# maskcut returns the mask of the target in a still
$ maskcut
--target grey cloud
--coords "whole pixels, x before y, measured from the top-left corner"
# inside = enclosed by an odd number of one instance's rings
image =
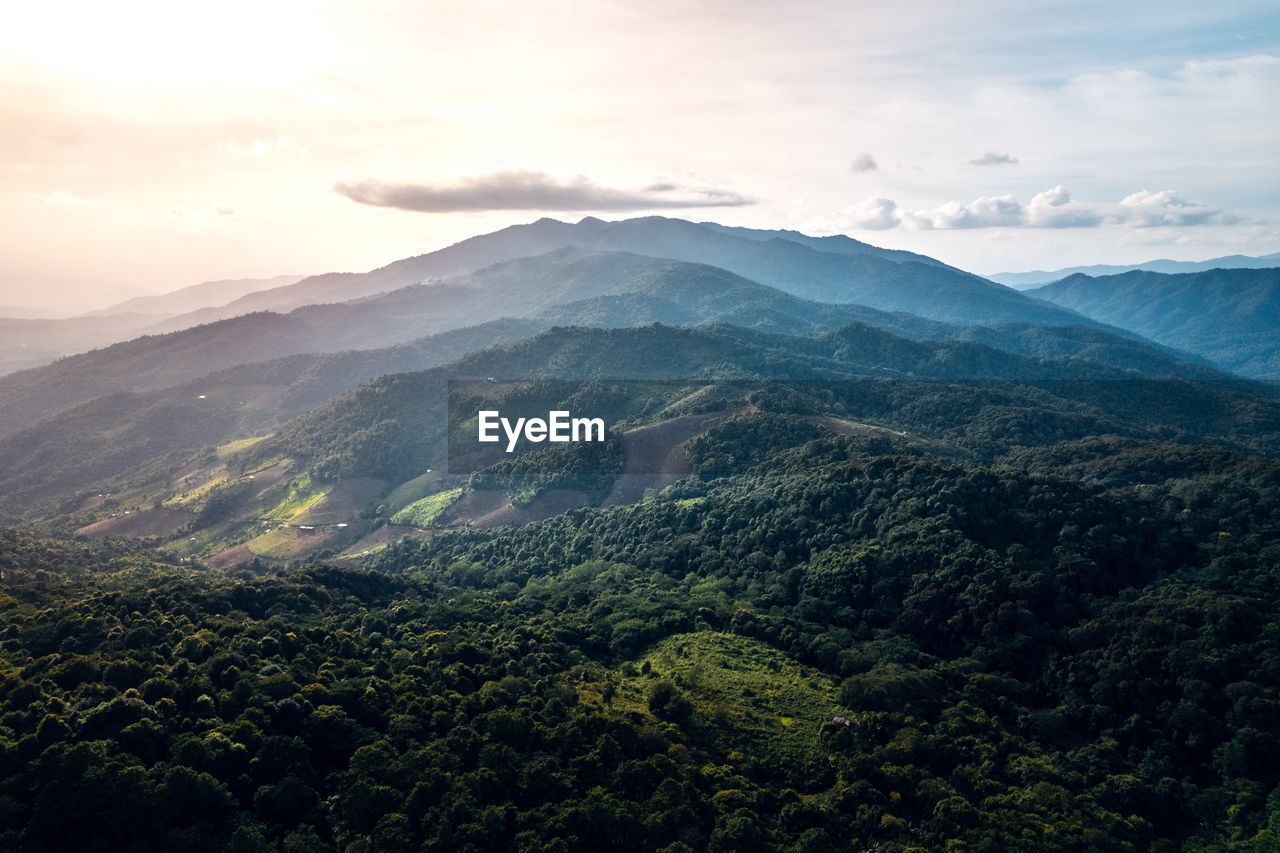
[[[1015,157],[1006,153],[1000,153],[989,151],[980,157],[969,160],[970,165],[981,166],[1010,165],[1016,164],[1020,161]]]
[[[878,171],[878,165],[870,153],[863,152],[857,155],[852,162],[850,166],[850,171],[856,173],[872,171]]]
[[[752,200],[732,191],[680,186],[666,180],[659,180],[642,189],[622,189],[600,185],[584,176],[562,181],[549,174],[534,170],[506,170],[464,178],[452,184],[397,183],[372,180],[339,182],[332,188],[340,194],[362,204],[422,212],[462,212],[510,210],[567,211],[635,211],[639,210],[742,206],[753,204]]]

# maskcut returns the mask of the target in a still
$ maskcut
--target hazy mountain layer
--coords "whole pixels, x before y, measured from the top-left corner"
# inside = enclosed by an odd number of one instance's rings
[[[725,326],[695,329],[655,327],[615,331],[561,328],[520,343],[483,349],[495,341],[517,341],[542,329],[539,321],[500,321],[378,351],[295,356],[260,364],[243,365],[168,388],[109,395],[68,410],[0,441],[0,490],[16,513],[15,501],[48,500],[57,495],[104,488],[101,484],[168,454],[262,433],[366,380],[463,358],[455,364],[432,374],[441,383],[450,376],[505,376],[657,378],[703,376],[721,377],[836,378],[860,377],[977,379],[992,378],[1120,379],[1135,374],[1079,359],[1048,359],[1019,356],[978,343],[911,340],[862,324],[837,332],[797,337]],[[366,424],[347,430],[346,420],[371,417],[371,411],[340,398],[330,405],[351,410],[326,428],[339,444],[378,434]],[[1179,362],[1151,354],[1151,364],[1176,368]],[[1214,375],[1196,367],[1189,374],[1152,373],[1148,376]],[[416,420],[408,418],[397,429],[413,430]],[[309,455],[292,439],[291,453]],[[1046,349],[1062,345],[1050,337]],[[324,406],[313,417],[325,421]],[[268,320],[277,315],[253,315]]]
[[[617,251],[713,265],[808,299],[838,303],[855,303],[888,310],[907,311],[935,319],[967,323],[1012,322],[1078,323],[1080,319],[1046,306],[1035,306],[1004,288],[914,253],[882,249],[845,237],[814,238],[788,231],[762,231],[658,217],[608,222],[589,217],[575,224],[546,219],[474,237],[433,253],[401,260],[364,274],[334,273],[310,277],[291,285],[253,293],[224,306],[172,319],[170,328],[181,328],[254,311],[288,311],[303,305],[349,301],[419,283],[462,275],[502,261],[572,247],[600,251]]]
[[[306,306],[286,315],[256,313],[161,336],[150,336],[62,360],[41,369],[0,378],[0,436],[28,427],[58,412],[113,391],[144,392],[186,382],[227,367],[301,353],[383,348],[452,329],[504,318],[539,319],[543,324],[631,326],[660,322],[675,326],[725,322],[777,333],[801,333],[859,322],[885,327],[912,338],[945,340],[963,337],[1026,355],[1066,358],[1077,355],[1103,363],[1163,374],[1189,375],[1168,356],[1142,344],[1104,333],[1053,325],[1019,332],[971,329],[864,307],[806,300],[709,265],[677,262],[623,252],[591,252],[567,247],[539,256],[514,259],[440,284],[417,285],[347,303]],[[977,282],[983,293],[1022,301],[1033,317],[1058,310],[996,286]],[[843,260],[788,243],[789,247],[808,256]],[[763,245],[727,237],[750,248]],[[934,270],[922,264],[908,264],[918,271]],[[1059,311],[1060,318],[1077,319],[1077,315]]]
[[[1208,272],[1172,275],[1141,271],[1096,278],[1079,274],[1028,293],[1033,296],[1060,304],[1100,321],[1124,328],[1166,345],[1197,354],[1226,369],[1257,379],[1280,379],[1280,269],[1239,270],[1217,269]]]
[[[105,308],[90,312],[84,316],[100,316],[127,313],[138,313],[168,316],[190,312],[209,307],[217,307],[254,292],[288,286],[301,280],[305,276],[295,275],[283,275],[270,278],[254,279],[250,278],[209,281],[175,290],[167,293],[135,297]]]
[[[1057,281],[1072,275],[1081,274],[1097,277],[1135,271],[1144,271],[1174,274],[1202,272],[1214,269],[1258,269],[1280,267],[1280,252],[1262,256],[1229,255],[1198,262],[1177,261],[1166,259],[1159,259],[1131,265],[1110,265],[1102,264],[1070,267],[1052,271],[1003,272],[987,276],[990,280],[1022,290]]]
[[[57,319],[29,319],[0,317],[0,375],[45,365],[59,358],[128,339],[141,334],[158,319],[155,315],[130,313],[105,316],[92,316]]]

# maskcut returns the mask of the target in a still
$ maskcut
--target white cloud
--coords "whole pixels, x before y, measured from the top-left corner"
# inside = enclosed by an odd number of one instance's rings
[[[1191,226],[1205,224],[1222,219],[1220,212],[1201,203],[1187,200],[1171,190],[1152,192],[1143,190],[1125,197],[1120,203],[1124,219],[1142,227],[1165,226]]]
[[[234,207],[224,202],[219,202],[197,208],[192,208],[186,205],[173,205],[168,208],[168,215],[174,220],[222,219],[236,216],[237,212]]]
[[[897,205],[893,200],[877,196],[846,208],[837,214],[836,218],[845,228],[875,230],[885,230],[894,228],[900,225],[902,221]]]
[[[1103,224],[1105,217],[1099,206],[1074,202],[1065,187],[1058,185],[1051,189],[1039,193],[1033,197],[1026,211],[1026,224],[1032,227],[1051,228],[1090,227]]]
[[[856,173],[878,171],[878,165],[872,155],[866,152],[862,152],[855,156],[850,166],[850,171]]]
[[[837,220],[854,229],[885,230],[901,226],[913,230],[938,230],[1013,227],[1052,229],[1119,225],[1137,228],[1236,224],[1241,220],[1200,202],[1186,200],[1173,190],[1151,191],[1143,190],[1126,196],[1118,203],[1075,202],[1065,187],[1059,185],[1035,195],[1025,208],[1013,195],[984,196],[967,203],[951,201],[928,210],[903,209],[894,200],[878,196],[843,209],[835,216]]]
[[[1013,195],[979,197],[967,205],[956,202],[949,202],[936,208],[924,215],[932,228],[977,228],[999,226],[1015,226],[1023,223],[1023,210]]]

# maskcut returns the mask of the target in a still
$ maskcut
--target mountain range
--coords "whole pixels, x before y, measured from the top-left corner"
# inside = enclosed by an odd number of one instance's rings
[[[575,224],[544,220],[474,238],[429,255],[406,259],[365,274],[330,274],[256,292],[224,305],[178,316],[146,328],[175,327],[178,331],[150,335],[67,358],[46,367],[0,377],[0,398],[12,401],[0,414],[0,436],[109,391],[139,391],[187,381],[215,370],[298,353],[381,348],[493,319],[541,316],[549,323],[619,325],[729,322],[776,331],[803,332],[857,321],[897,327],[925,338],[966,334],[937,325],[927,331],[921,319],[972,326],[1017,322],[1059,328],[1084,325],[1124,338],[1128,333],[910,253],[888,252],[845,238],[804,238],[822,251],[781,232],[756,232],[654,217],[611,223],[589,218]],[[885,311],[913,315],[894,320]],[[88,318],[80,322],[107,322],[109,318]]]
[[[1177,261],[1166,259],[1159,259],[1131,265],[1108,265],[1104,264],[1068,267],[1052,271],[1003,272],[986,276],[991,280],[1021,290],[1025,290],[1060,280],[1078,274],[1095,277],[1113,275],[1134,271],[1143,271],[1173,274],[1202,272],[1214,269],[1262,269],[1280,267],[1280,252],[1261,256],[1231,255],[1218,257],[1202,261]]]
[[[0,377],[0,847],[16,850],[560,850],[564,851],[1273,850],[1280,825],[1280,593],[1280,384],[1272,381],[1280,288],[1276,269],[1072,276],[1026,294],[922,256],[826,237],[650,217],[619,222],[538,220],[374,270],[263,283],[219,282],[46,326],[49,336],[104,340],[102,347]],[[599,441],[543,441],[527,422],[519,447],[478,440],[489,410],[519,419],[563,412],[600,425]]]
[[[111,507],[92,495],[123,494],[178,514],[203,505],[205,491],[250,465],[275,466],[295,490],[322,482],[378,484],[346,512],[370,512],[441,461],[443,390],[450,376],[514,378],[889,381],[901,383],[1006,383],[999,393],[962,391],[933,415],[905,414],[896,391],[861,415],[932,433],[956,452],[994,459],[1014,446],[992,436],[989,418],[1012,418],[1009,434],[1082,438],[1101,431],[1144,437],[1205,436],[1243,448],[1260,448],[1231,394],[1244,394],[1260,423],[1272,419],[1268,391],[1236,381],[1204,337],[1165,334],[1132,311],[1105,310],[1066,287],[1021,293],[923,256],[878,248],[853,240],[650,217],[617,222],[544,220],[508,228],[365,273],[335,273],[281,282],[149,323],[150,333],[0,378],[0,505],[11,514],[84,525]],[[254,287],[251,282],[214,282],[67,323],[143,322],[130,307],[172,312]],[[1168,405],[1142,391],[1138,407],[1113,390],[1152,381],[1184,383]],[[218,532],[200,547],[206,557],[244,540],[222,515],[203,514]],[[1264,288],[1251,303],[1232,303],[1265,330],[1275,296]],[[1200,284],[1174,282],[1164,299],[1177,303]],[[240,496],[242,515],[264,500],[259,489]],[[1148,273],[1145,287],[1179,278]],[[1129,304],[1143,299],[1140,286],[1126,291]],[[1190,410],[1222,412],[1202,423]],[[1210,298],[1226,299],[1230,284]]]
[[[1084,314],[1095,320],[1124,328],[1164,345],[1199,354],[1217,366],[1254,379],[1280,380],[1280,268],[1260,269],[1216,269],[1195,273],[1165,274],[1141,271],[1098,277],[1077,274],[1025,293]]]
[[[28,310],[0,308],[0,375],[49,363],[59,358],[130,339],[139,335],[184,328],[196,322],[173,321],[175,317],[212,306],[219,306],[250,293],[284,286],[299,280],[301,276],[280,276],[267,279],[242,279],[205,282],[168,293],[133,297],[108,307],[73,317],[41,316]]]

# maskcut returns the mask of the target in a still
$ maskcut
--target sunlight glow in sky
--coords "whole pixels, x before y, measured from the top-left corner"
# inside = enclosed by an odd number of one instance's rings
[[[7,3],[0,39],[0,305],[104,305],[132,288],[163,291],[210,279],[366,269],[538,216],[618,218],[653,213],[741,225],[846,234],[882,246],[911,249],[978,272],[1276,252],[1280,247],[1280,12],[1275,2],[1123,2],[799,2],[543,0],[460,4],[403,0],[228,0],[215,4],[128,0],[110,3]]]

